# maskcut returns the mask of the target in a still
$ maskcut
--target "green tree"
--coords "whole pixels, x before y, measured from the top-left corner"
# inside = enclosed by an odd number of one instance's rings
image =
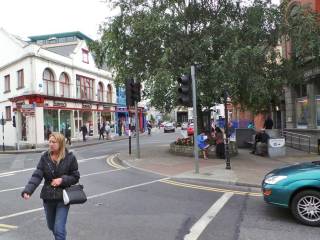
[[[98,59],[104,61],[114,70],[116,83],[123,83],[126,78],[133,77],[140,81],[145,83],[145,97],[151,98],[151,104],[161,111],[168,112],[176,105],[176,79],[182,74],[189,72],[192,63],[201,63],[202,67],[197,73],[197,83],[198,101],[201,107],[210,107],[215,102],[219,101],[223,91],[227,89],[233,102],[239,103],[244,107],[256,111],[262,111],[267,109],[271,102],[277,99],[282,86],[281,75],[283,71],[276,61],[279,56],[275,48],[278,42],[278,27],[281,21],[279,8],[262,0],[255,0],[251,5],[241,5],[231,0],[221,0],[217,1],[207,0],[163,0],[159,1],[143,0],[107,0],[120,10],[120,14],[108,20],[102,28],[102,39],[94,43],[93,51],[98,55],[103,55]]]

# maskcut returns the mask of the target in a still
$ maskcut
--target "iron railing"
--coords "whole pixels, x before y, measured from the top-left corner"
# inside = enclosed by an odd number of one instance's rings
[[[279,131],[281,132],[281,136],[285,138],[286,145],[289,145],[290,147],[305,151],[304,147],[306,146],[308,150],[309,154],[311,151],[311,136],[307,135],[300,134],[292,132],[286,131]]]

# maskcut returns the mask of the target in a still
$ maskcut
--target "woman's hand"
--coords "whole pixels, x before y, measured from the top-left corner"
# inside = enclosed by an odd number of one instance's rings
[[[27,200],[31,197],[30,196],[28,193],[24,193],[23,196],[24,199]]]
[[[60,186],[62,182],[62,178],[55,178],[57,179],[53,179],[51,183],[51,186],[56,187]]]

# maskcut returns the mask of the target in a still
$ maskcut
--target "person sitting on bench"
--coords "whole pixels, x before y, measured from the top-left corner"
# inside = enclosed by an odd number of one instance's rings
[[[270,137],[265,131],[264,127],[263,129],[259,130],[261,131],[259,132],[255,135],[255,141],[253,145],[253,149],[251,153],[255,154],[257,151],[257,145],[258,143],[262,143],[267,144]]]

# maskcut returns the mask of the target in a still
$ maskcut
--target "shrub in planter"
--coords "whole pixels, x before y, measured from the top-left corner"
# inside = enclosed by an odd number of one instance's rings
[[[189,137],[185,138],[177,138],[176,142],[175,140],[175,145],[188,146],[192,146],[194,145],[193,140],[193,138]]]

